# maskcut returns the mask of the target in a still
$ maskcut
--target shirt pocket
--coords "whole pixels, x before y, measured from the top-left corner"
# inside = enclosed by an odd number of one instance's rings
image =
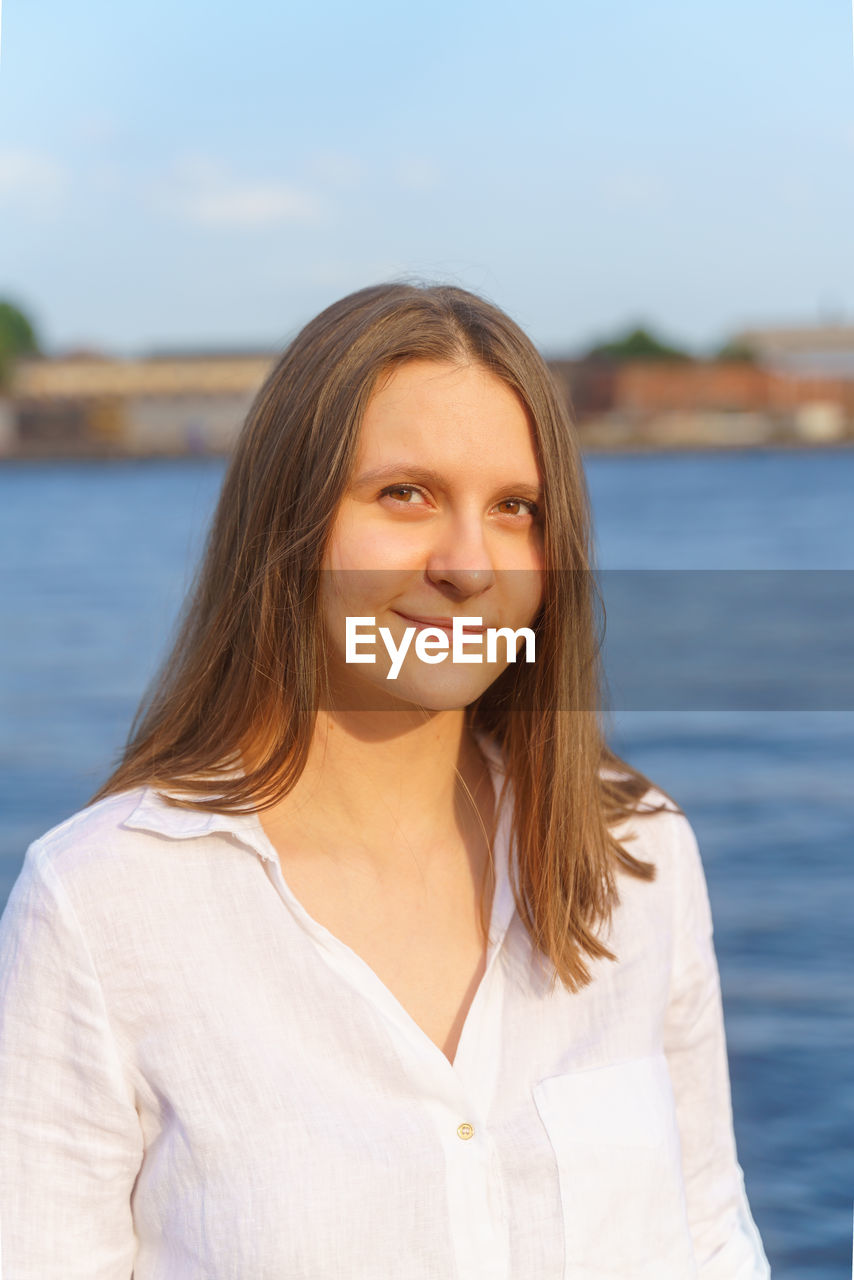
[[[534,1100],[554,1151],[559,1177],[565,1241],[565,1280],[689,1280],[697,1274],[685,1205],[678,1126],[668,1066],[662,1053],[602,1067],[580,1070],[542,1080],[534,1086]]]

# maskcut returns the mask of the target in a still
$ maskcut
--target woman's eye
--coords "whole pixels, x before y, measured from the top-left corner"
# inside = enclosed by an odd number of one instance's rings
[[[426,499],[423,493],[417,486],[408,484],[385,486],[378,497],[389,497],[396,505],[414,507],[426,505]],[[507,498],[497,504],[500,513],[513,517],[528,516],[536,518],[539,512],[537,504],[530,500],[518,498]]]
[[[538,507],[533,501],[515,498],[508,498],[500,502],[497,506],[507,508],[514,508],[510,510],[501,513],[513,516],[522,515],[529,515],[535,518],[538,514]]]
[[[401,505],[421,505],[417,500],[422,497],[421,492],[415,486],[409,485],[397,485],[384,488],[381,492],[380,497],[388,496]]]

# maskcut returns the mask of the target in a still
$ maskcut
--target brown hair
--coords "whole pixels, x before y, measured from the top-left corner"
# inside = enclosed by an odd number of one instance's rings
[[[656,867],[632,856],[611,829],[635,813],[656,811],[641,802],[651,783],[607,749],[601,718],[599,653],[591,556],[589,505],[581,459],[567,406],[531,341],[501,310],[460,288],[393,283],[363,289],[331,305],[304,328],[280,357],[250,409],[227,472],[205,552],[174,646],[136,715],[122,760],[94,800],[141,785],[181,793],[183,805],[222,812],[268,808],[293,788],[305,765],[324,686],[319,583],[325,544],[354,463],[362,418],[378,378],[400,363],[418,358],[481,364],[518,393],[531,418],[544,485],[545,602],[536,622],[538,661],[510,665],[467,711],[469,726],[487,732],[502,749],[514,799],[512,830],[514,892],[517,908],[535,946],[571,991],[592,979],[583,957],[616,959],[595,933],[618,902],[615,869],[651,881]],[[246,741],[261,738],[267,749],[243,771],[233,768]]]

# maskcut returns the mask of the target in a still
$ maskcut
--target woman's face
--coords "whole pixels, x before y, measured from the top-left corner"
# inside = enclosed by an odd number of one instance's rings
[[[333,687],[352,708],[381,709],[416,703],[434,710],[464,707],[476,699],[508,665],[508,643],[499,637],[493,662],[487,662],[486,635],[464,646],[469,661],[453,661],[453,618],[479,617],[483,627],[531,627],[543,599],[542,484],[528,415],[515,391],[483,367],[417,359],[403,364],[380,381],[364,415],[353,478],[337,511],[323,565],[323,616],[330,647]],[[375,662],[346,662],[347,618],[374,619],[357,625],[361,635],[372,637],[350,652],[375,657]],[[449,648],[442,662],[424,662],[415,649],[418,635],[430,622],[440,628],[429,647],[422,636],[422,652],[441,653],[443,635]],[[386,627],[397,656],[398,675],[388,678],[396,663],[379,628]],[[510,646],[526,658],[522,636]],[[404,655],[406,628],[414,628]],[[471,626],[468,637],[481,634]]]

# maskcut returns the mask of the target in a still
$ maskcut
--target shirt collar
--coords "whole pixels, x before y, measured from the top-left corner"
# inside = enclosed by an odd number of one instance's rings
[[[159,790],[152,787],[144,787],[137,805],[121,824],[124,827],[156,834],[175,840],[193,839],[221,832],[235,837],[251,847],[265,860],[274,861],[275,854],[262,828],[258,814],[254,812],[236,813],[209,812],[171,805],[165,797],[186,798],[186,793]]]
[[[274,861],[276,856],[256,812],[234,813],[208,812],[171,805],[164,797],[182,798],[180,792],[163,792],[151,787],[144,787],[138,803],[121,825],[127,828],[154,833],[176,840],[197,838],[220,832],[233,835],[251,847],[265,860]],[[505,772],[503,755],[497,743],[479,730],[474,736],[489,765],[497,802]],[[507,820],[506,807],[502,819]]]

